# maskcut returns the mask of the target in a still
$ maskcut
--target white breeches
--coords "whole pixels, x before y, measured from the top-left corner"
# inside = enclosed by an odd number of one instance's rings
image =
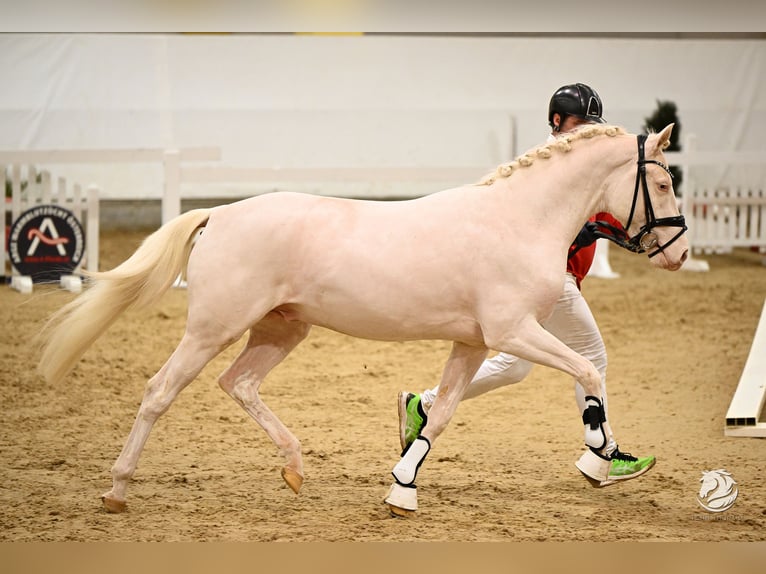
[[[606,378],[607,358],[605,346],[596,322],[588,305],[577,286],[574,276],[567,274],[563,292],[558,300],[551,316],[541,325],[573,350],[592,362],[601,376],[602,396],[605,410],[607,409]],[[506,353],[500,353],[484,361],[466,390],[463,399],[473,398],[495,389],[520,382],[529,374],[534,364],[528,361]],[[582,386],[575,382],[575,396],[579,413],[586,409],[585,394]],[[426,407],[431,407],[439,387],[423,391],[422,399]]]

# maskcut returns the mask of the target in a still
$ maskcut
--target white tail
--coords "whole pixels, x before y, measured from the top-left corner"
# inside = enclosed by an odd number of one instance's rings
[[[118,317],[123,312],[129,308],[143,308],[155,303],[169,288],[185,267],[192,247],[195,231],[206,223],[210,209],[200,209],[188,212],[164,225],[147,238],[133,255],[113,270],[105,272],[91,273],[91,285],[79,296],[54,314],[40,333],[43,343],[38,370],[49,382],[58,382],[69,372],[84,353]]]

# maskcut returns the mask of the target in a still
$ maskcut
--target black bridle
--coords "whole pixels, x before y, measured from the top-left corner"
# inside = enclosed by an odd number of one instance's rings
[[[624,229],[618,228],[604,221],[595,221],[599,229],[592,233],[598,237],[607,239],[634,253],[644,253],[657,245],[657,249],[649,254],[650,258],[660,253],[678,239],[687,229],[684,216],[680,215],[656,219],[650,197],[646,177],[646,164],[651,163],[662,167],[672,178],[672,174],[668,166],[659,161],[646,159],[644,150],[647,135],[641,134],[637,136],[638,150],[637,170],[633,200],[629,217]],[[630,227],[635,213],[640,185],[643,191],[646,221],[637,234],[632,238],[628,236],[627,231]],[[652,230],[656,227],[680,227],[680,231],[669,241],[661,246],[657,236]]]

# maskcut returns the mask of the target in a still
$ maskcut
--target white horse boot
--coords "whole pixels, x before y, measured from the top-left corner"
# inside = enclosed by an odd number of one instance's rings
[[[431,447],[429,440],[420,434],[404,451],[400,460],[394,468],[392,472],[396,482],[391,487],[388,494],[384,500],[394,515],[405,516],[417,510],[417,490],[414,482],[418,471]]]
[[[611,464],[609,457],[601,452],[607,444],[607,437],[603,427],[606,417],[603,402],[598,398],[590,395],[585,397],[586,403],[586,408],[583,412],[583,422],[585,426],[585,443],[589,448],[574,465],[587,477],[592,479],[592,484],[600,486],[600,482],[607,481]]]

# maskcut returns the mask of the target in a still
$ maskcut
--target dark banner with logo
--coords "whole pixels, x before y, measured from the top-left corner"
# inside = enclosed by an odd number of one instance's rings
[[[81,261],[84,251],[85,243],[84,234],[80,223],[72,212],[57,205],[40,205],[29,209],[21,214],[11,226],[8,247],[11,264],[23,275],[30,275],[34,283],[58,281],[62,275],[71,274]]]

